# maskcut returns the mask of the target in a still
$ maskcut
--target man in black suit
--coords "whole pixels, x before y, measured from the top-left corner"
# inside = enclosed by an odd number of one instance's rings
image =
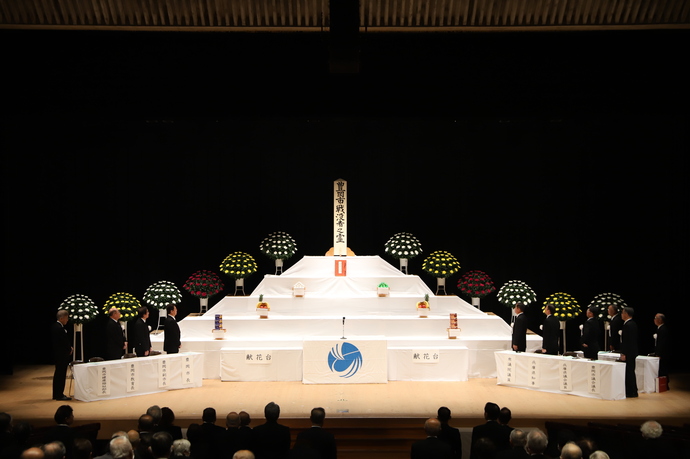
[[[516,316],[513,325],[512,336],[512,340],[511,342],[513,351],[524,352],[526,349],[526,338],[527,326],[526,319],[523,313],[524,311],[524,304],[517,302],[514,308]]]
[[[150,315],[147,307],[143,306],[138,309],[138,317],[134,325],[135,338],[134,345],[135,351],[138,357],[148,356],[151,350],[150,331],[146,321]]]
[[[509,448],[508,440],[505,435],[505,431],[498,422],[498,418],[500,413],[500,408],[496,403],[490,402],[485,403],[484,413],[485,423],[474,427],[472,431],[471,450],[470,459],[476,459],[477,455],[475,451],[475,445],[479,439],[484,438],[488,439],[497,450],[500,450]]]
[[[655,340],[655,350],[653,356],[659,357],[659,366],[658,377],[666,376],[667,380],[667,386],[669,377],[668,370],[668,363],[671,346],[668,328],[665,324],[665,314],[657,313],[654,319],[654,323],[658,327],[654,336]]]
[[[116,360],[121,358],[126,351],[127,347],[127,343],[124,335],[124,331],[119,322],[121,314],[118,308],[111,308],[108,313],[109,318],[106,327],[106,347],[105,360]]]
[[[438,438],[441,428],[441,424],[439,420],[435,418],[428,418],[425,423],[424,428],[427,438],[413,443],[411,447],[411,459],[449,459],[453,458],[451,446]]]
[[[621,332],[623,323],[618,306],[614,304],[608,306],[608,313],[611,318],[609,326],[609,335],[610,339],[609,343],[609,351],[615,352],[620,350],[620,344]]]
[[[325,417],[325,408],[317,407],[312,409],[310,414],[311,428],[303,431],[298,435],[295,442],[308,447],[317,452],[318,456],[322,459],[337,459],[337,451],[335,439],[333,434],[323,429]]]
[[[456,459],[462,459],[462,446],[460,430],[449,425],[449,421],[451,418],[451,410],[444,406],[438,409],[437,413],[437,417],[441,424],[441,430],[437,437],[441,440],[444,441],[450,445],[452,450],[452,457]]]
[[[543,354],[558,355],[559,351],[560,322],[554,314],[555,312],[555,306],[552,304],[547,304],[544,308],[544,313],[546,317],[542,326],[542,347],[541,351]]]
[[[581,345],[584,355],[584,357],[595,361],[598,357],[599,347],[599,323],[596,314],[598,313],[598,309],[595,305],[588,308],[586,313],[587,319],[582,327]]]
[[[64,309],[60,309],[57,313],[57,321],[51,325],[51,339],[53,358],[55,366],[52,388],[52,399],[56,400],[65,401],[71,400],[71,398],[64,395],[64,391],[66,378],[67,369],[72,359],[73,348],[71,344],[67,331],[65,327],[69,319],[69,312]]]
[[[636,323],[632,320],[635,310],[631,307],[625,307],[621,315],[624,322],[622,330],[621,341],[621,355],[620,359],[626,363],[625,377],[626,397],[631,398],[638,397],[638,391],[635,372],[636,360],[639,353],[638,348],[638,329]]]
[[[532,459],[545,459],[548,457],[544,453],[548,444],[548,437],[541,429],[535,429],[530,431],[527,435],[526,444],[525,449]]]
[[[509,440],[511,448],[504,450],[498,452],[495,457],[497,459],[529,459],[530,457],[525,449],[526,443],[526,433],[519,429],[513,429],[510,433]]]
[[[250,415],[245,411],[240,411],[239,416],[238,443],[240,450],[248,450],[253,451],[255,450],[254,443],[254,433],[252,428],[250,427],[251,419]]]
[[[164,351],[169,354],[173,354],[178,353],[181,346],[180,335],[180,329],[176,320],[177,310],[176,305],[170,304],[166,308],[167,316],[164,323]]]
[[[253,429],[255,446],[256,459],[277,459],[284,458],[289,454],[291,441],[290,428],[278,423],[280,412],[280,406],[273,402],[269,402],[264,409],[265,423],[257,426]]]
[[[65,458],[67,459],[71,459],[73,455],[75,432],[71,426],[74,421],[73,409],[68,405],[61,405],[56,411],[54,415],[54,420],[56,424],[48,431],[43,439],[44,443],[48,443],[58,441],[64,445],[66,451]]]

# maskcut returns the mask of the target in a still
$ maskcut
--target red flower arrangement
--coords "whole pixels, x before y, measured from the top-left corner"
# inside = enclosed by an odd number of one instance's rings
[[[211,271],[207,270],[199,270],[190,276],[182,287],[192,295],[198,298],[208,298],[221,292],[224,288],[224,284],[218,275]]]
[[[457,286],[460,289],[461,293],[471,298],[483,298],[496,290],[493,282],[487,274],[479,270],[472,270],[464,274],[459,280]]]

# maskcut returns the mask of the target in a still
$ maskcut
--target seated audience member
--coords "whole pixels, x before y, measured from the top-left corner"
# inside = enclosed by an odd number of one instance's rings
[[[510,432],[514,429],[508,425],[512,419],[512,413],[510,409],[506,407],[502,407],[500,411],[497,420],[500,426],[501,426],[503,438],[501,440],[504,444],[509,446],[509,442]]]
[[[151,438],[154,432],[154,420],[152,416],[148,414],[144,414],[139,417],[137,430],[138,434],[138,443],[134,438],[130,438],[130,440],[134,449],[135,459],[152,459],[152,457],[149,449]]]
[[[31,446],[29,443],[32,432],[31,424],[25,421],[20,421],[13,424],[11,434],[8,438],[6,435],[0,443],[0,459],[15,459],[19,458],[22,452]],[[41,449],[41,456],[43,453]]]
[[[488,438],[498,450],[506,449],[510,448],[508,435],[506,436],[505,431],[498,422],[498,418],[500,413],[500,408],[496,403],[490,402],[486,402],[484,409],[484,415],[485,423],[475,426],[472,431],[471,450],[470,459],[475,459],[474,448],[474,443],[480,438]]]
[[[95,459],[111,459],[113,458],[112,453],[110,450],[110,443],[112,442],[109,442],[106,448],[106,449],[105,453],[101,455],[96,457]],[[111,440],[117,437],[121,437],[128,438],[128,433],[124,431],[117,431],[112,434],[111,439]]]
[[[232,458],[233,459],[255,459],[255,456],[251,451],[247,450],[242,450],[235,452],[235,453]]]
[[[640,428],[642,439],[636,449],[636,454],[639,459],[655,457],[664,458],[677,456],[677,451],[666,442],[662,437],[663,429],[660,423],[656,421],[651,420],[643,423]]]
[[[526,442],[526,451],[531,455],[532,459],[538,459],[547,457],[544,453],[546,449],[548,443],[548,439],[545,433],[539,429],[534,429],[529,432],[527,436]]]
[[[114,459],[134,459],[134,451],[128,437],[126,436],[118,436],[111,439],[109,446],[110,453]]]
[[[528,459],[529,456],[525,450],[526,440],[526,433],[519,429],[513,429],[510,434],[509,440],[510,442],[511,448],[507,450],[503,450],[497,453],[496,459]]]
[[[437,438],[441,430],[441,424],[439,420],[435,418],[428,418],[424,425],[424,430],[427,436],[426,439],[417,441],[411,445],[411,459],[424,459],[428,458],[443,459],[448,459],[452,458],[452,446]]]
[[[197,423],[193,423],[189,425],[186,434],[187,438],[190,443],[190,456],[193,458],[203,457],[204,453],[204,447],[202,439],[201,430],[201,426]]]
[[[152,425],[151,432],[157,432],[162,418],[162,409],[157,405],[153,405],[147,409],[146,414],[151,416],[152,420]]]
[[[561,450],[560,459],[583,459],[583,453],[580,447],[576,444],[572,442],[568,442],[570,443],[565,444]]]
[[[580,448],[582,457],[587,458],[591,455],[591,453],[597,450],[594,440],[590,438],[585,437],[579,439],[575,444]]]
[[[177,440],[183,438],[181,426],[174,425],[175,420],[175,416],[173,411],[168,407],[162,407],[161,410],[161,418],[158,430],[161,431],[165,431],[171,434],[173,440]]]
[[[191,445],[189,441],[185,439],[178,439],[173,441],[172,451],[171,458],[174,459],[184,459],[188,458],[191,454]]]
[[[73,455],[73,459],[92,459],[93,450],[92,443],[88,439],[82,438],[77,438],[74,440]]]
[[[238,431],[238,445],[239,449],[243,449],[247,450],[254,451],[253,429],[250,427],[251,419],[250,415],[245,411],[240,411],[239,415],[240,425]]]
[[[453,454],[453,458],[458,459],[462,459],[462,446],[461,437],[459,429],[453,427],[448,424],[451,418],[451,410],[444,406],[437,409],[437,417],[441,424],[441,430],[438,436],[439,439],[449,444],[451,447]]]
[[[216,410],[211,407],[206,407],[202,413],[202,423],[200,427],[202,441],[205,446],[201,452],[203,457],[196,456],[199,459],[215,459],[221,455],[221,446],[223,437],[225,433],[225,429],[215,424],[217,419]]]
[[[221,444],[221,448],[224,456],[230,459],[235,452],[241,449],[239,446],[239,429],[240,421],[239,414],[233,411],[226,415],[226,429],[222,437]]]
[[[589,459],[610,459],[609,455],[606,452],[599,450],[595,451],[589,456]]]
[[[157,432],[152,435],[149,449],[150,449],[151,454],[154,459],[169,459],[171,453],[173,442],[172,436],[167,432]]]
[[[311,410],[310,416],[311,428],[303,431],[298,434],[297,439],[303,443],[310,446],[316,451],[321,459],[336,459],[337,455],[337,449],[335,439],[333,434],[323,428],[326,414],[324,409],[320,407],[316,407]]]
[[[64,459],[66,456],[66,449],[62,442],[58,441],[47,442],[42,448],[44,453],[44,459]]]
[[[74,421],[73,409],[68,405],[61,405],[56,411],[54,415],[55,426],[48,431],[43,442],[48,443],[58,441],[62,443],[66,450],[65,455],[67,459],[72,459],[73,455],[73,447],[75,436],[73,428],[71,427]]]
[[[278,421],[280,414],[280,406],[273,402],[269,402],[264,409],[264,414],[266,422],[253,428],[254,435],[254,439],[256,451],[254,451],[259,459],[264,459],[283,458],[289,454],[291,443],[290,427],[279,424]]]
[[[44,459],[44,453],[42,449],[38,447],[30,447],[23,451],[19,457],[21,459]]]
[[[477,459],[491,459],[495,458],[498,453],[495,443],[490,439],[486,437],[482,437],[477,439],[474,443],[472,447],[471,453],[471,457],[475,457]]]

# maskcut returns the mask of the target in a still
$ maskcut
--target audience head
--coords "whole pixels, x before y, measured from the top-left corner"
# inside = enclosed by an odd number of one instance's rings
[[[178,439],[173,442],[172,449],[172,457],[186,457],[190,456],[191,450],[191,444],[189,440],[185,439]]]
[[[129,441],[133,448],[137,448],[139,446],[141,439],[139,432],[136,430],[129,430],[125,435],[125,436]]]
[[[128,432],[124,431],[116,431],[111,435],[111,439],[115,438],[119,436],[126,437],[128,437]]]
[[[208,407],[203,410],[202,417],[202,421],[205,422],[211,423],[215,423],[217,418],[216,411],[213,407]]]
[[[133,448],[128,437],[124,436],[118,436],[111,439],[109,446],[110,453],[114,459],[133,459]]]
[[[577,438],[575,434],[572,430],[568,429],[561,429],[557,435],[557,447],[560,452],[563,446],[569,442],[575,442]]]
[[[169,426],[174,424],[175,418],[174,412],[168,407],[165,407],[161,408],[161,416],[160,425],[162,425]]]
[[[500,413],[500,408],[496,403],[490,402],[486,402],[484,410],[484,416],[486,420],[493,421],[497,420]]]
[[[74,446],[72,454],[73,459],[89,459],[92,457],[93,449],[92,443],[87,439],[77,437],[74,441]]]
[[[150,415],[153,419],[153,423],[155,427],[155,425],[159,425],[162,417],[162,412],[161,408],[157,405],[153,405],[147,409],[146,414]]]
[[[0,432],[10,432],[12,429],[12,416],[8,413],[4,412],[0,412]]]
[[[500,424],[507,425],[510,421],[512,418],[512,413],[510,409],[506,407],[504,407],[500,409],[498,417],[498,421]]]
[[[187,430],[187,438],[192,444],[196,441],[202,441],[202,433],[200,424],[196,423],[191,423],[193,424],[190,424]]]
[[[251,422],[251,418],[249,414],[245,411],[240,411],[239,416],[240,421],[240,425],[241,427],[248,426]]]
[[[226,427],[229,429],[235,429],[239,427],[239,421],[240,423],[239,415],[238,413],[233,411],[233,412],[228,413],[226,417]]]
[[[521,430],[516,428],[511,431],[509,438],[511,445],[515,447],[524,447],[526,444],[526,433]]]
[[[316,407],[311,410],[310,416],[310,420],[313,426],[314,425],[323,426],[326,414],[324,408],[320,407]]]
[[[32,427],[30,423],[26,421],[20,421],[15,423],[12,429],[12,434],[14,437],[16,442],[21,445],[28,445],[29,440],[32,432]]]
[[[42,449],[38,447],[30,447],[22,452],[20,458],[21,459],[44,459],[44,453]]]
[[[493,458],[496,454],[497,448],[493,441],[486,437],[482,437],[477,439],[475,443],[472,447],[473,451],[478,459],[489,459]]]
[[[648,439],[655,439],[660,437],[663,433],[663,429],[661,425],[656,421],[650,420],[642,424],[640,428],[643,438]]]
[[[264,415],[267,421],[277,421],[279,417],[280,413],[280,409],[279,405],[273,402],[269,402],[264,409]]]
[[[255,459],[254,455],[251,451],[247,450],[239,450],[234,453],[232,459]]]
[[[443,406],[439,408],[437,412],[437,416],[438,420],[442,423],[447,423],[451,418],[451,411],[448,407]]]
[[[593,439],[585,437],[583,437],[576,442],[576,445],[580,448],[582,457],[589,457],[590,454],[597,449]]]
[[[542,430],[538,429],[535,429],[530,431],[527,435],[526,444],[526,449],[529,454],[541,454],[545,451],[548,441],[546,434]]]
[[[599,450],[595,451],[589,456],[589,459],[610,459],[609,455],[606,452]]]
[[[54,441],[43,445],[44,459],[61,459],[65,458],[66,454],[66,449],[63,443],[59,441]]]
[[[144,414],[139,417],[138,424],[138,432],[151,432],[154,427],[154,420],[152,416],[148,414]]]
[[[169,433],[164,431],[153,433],[149,446],[153,458],[169,458],[173,442],[173,438]]]
[[[583,455],[581,448],[572,442],[568,442],[562,447],[561,452],[560,459],[582,459]]]
[[[436,418],[430,418],[425,421],[424,428],[425,432],[427,436],[431,436],[433,437],[438,436],[441,430],[441,425],[440,421]]]
[[[65,424],[69,425],[74,421],[73,413],[73,409],[68,405],[61,405],[56,411],[54,415],[54,419],[57,424]]]

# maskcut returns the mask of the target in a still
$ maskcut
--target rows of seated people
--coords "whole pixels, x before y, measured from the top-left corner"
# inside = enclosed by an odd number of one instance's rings
[[[265,422],[252,427],[250,414],[244,411],[227,413],[224,427],[218,426],[215,408],[205,408],[200,423],[192,423],[184,430],[175,423],[175,415],[169,407],[152,406],[138,418],[136,429],[114,432],[108,442],[102,445],[96,440],[100,424],[74,425],[74,413],[69,405],[61,405],[54,415],[55,425],[35,430],[26,422],[13,423],[10,414],[0,412],[0,459],[303,459],[337,459],[337,447],[334,435],[324,428],[325,410],[319,407],[312,409],[310,416],[311,427],[299,432],[293,444],[289,427],[279,423],[280,407],[271,401],[264,408]],[[584,425],[550,421],[545,423],[546,431],[510,427],[512,416],[511,410],[488,401],[484,408],[485,421],[472,429],[469,459],[557,459],[603,459],[690,458],[690,427],[663,426],[655,421],[647,421],[640,426],[591,423]],[[463,451],[460,430],[450,425],[451,413],[447,407],[440,407],[435,415],[424,422],[425,437],[411,444],[410,459],[462,459]]]

